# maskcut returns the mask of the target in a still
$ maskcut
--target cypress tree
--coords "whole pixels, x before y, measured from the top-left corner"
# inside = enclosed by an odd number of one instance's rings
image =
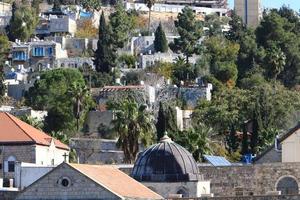
[[[105,19],[103,11],[100,18],[99,29],[99,37],[97,45],[97,49],[95,52],[93,61],[96,68],[97,72],[101,72],[110,73],[112,68],[115,67],[116,56],[116,52],[114,48],[113,43],[110,36],[111,34],[111,30],[109,25],[107,25]]]
[[[168,44],[165,33],[164,33],[161,23],[159,23],[159,25],[156,30],[155,33],[154,47],[156,52],[167,52],[168,50]]]
[[[242,155],[248,154],[249,152],[249,146],[248,135],[246,127],[246,124],[243,125],[243,130],[242,145],[242,150],[241,148]]]
[[[157,141],[158,141],[163,137],[166,130],[166,117],[164,111],[162,102],[159,103],[159,108],[157,121],[156,123],[157,137]]]

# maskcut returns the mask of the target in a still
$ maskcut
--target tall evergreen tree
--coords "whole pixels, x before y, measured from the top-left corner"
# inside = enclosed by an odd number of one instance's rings
[[[9,42],[7,36],[3,35],[0,34],[0,99],[1,101],[1,97],[4,95],[5,91],[5,86],[3,82],[4,82],[4,74],[3,72],[4,64],[7,58],[9,51]]]
[[[170,44],[170,47],[174,52],[183,53],[186,59],[186,63],[189,63],[189,57],[190,57],[194,54],[200,53],[199,52],[200,48],[199,47],[198,42],[201,37],[202,37],[203,33],[203,27],[201,22],[197,20],[195,14],[191,8],[186,6],[182,11],[182,12],[178,14],[177,20],[175,22],[175,26],[177,29],[178,33],[180,37],[179,38],[175,38],[173,43]]]
[[[110,24],[112,29],[112,33],[111,38],[112,36],[112,41],[116,48],[123,48],[126,42],[128,42],[134,26],[131,16],[126,12],[123,5],[119,3],[115,6],[115,12],[111,13],[109,17]]]
[[[168,43],[166,37],[166,36],[162,27],[162,25],[160,21],[159,25],[156,30],[155,33],[154,48],[156,52],[167,52],[168,50]]]
[[[12,12],[13,14],[8,27],[8,33],[9,39],[12,41],[16,41],[14,40],[19,39],[23,41],[27,41],[32,35],[33,34],[37,24],[37,16],[35,11],[28,5],[22,5],[18,8],[15,3],[12,6]]]
[[[155,123],[157,134],[157,141],[158,141],[163,137],[166,130],[166,117],[164,111],[162,102],[159,103],[159,108],[157,120],[156,125]]]
[[[110,73],[113,67],[115,67],[116,56],[116,52],[114,48],[114,46],[111,39],[111,29],[109,25],[107,25],[105,19],[103,11],[100,18],[99,29],[99,37],[97,45],[97,49],[95,52],[93,61],[97,71],[100,72]]]

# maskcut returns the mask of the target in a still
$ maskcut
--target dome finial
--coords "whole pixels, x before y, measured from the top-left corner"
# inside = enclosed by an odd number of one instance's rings
[[[168,134],[166,130],[164,133],[164,135],[161,139],[160,137],[160,142],[172,142],[171,138],[167,136],[169,135]]]

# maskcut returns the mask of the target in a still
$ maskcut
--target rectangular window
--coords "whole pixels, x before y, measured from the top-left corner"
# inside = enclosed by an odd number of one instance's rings
[[[8,161],[8,172],[14,172],[15,170],[15,162],[13,161]]]
[[[32,55],[35,56],[39,57],[44,56],[45,56],[44,48],[42,47],[37,47],[33,48],[33,50]]]
[[[52,56],[53,55],[53,51],[52,47],[49,47],[48,50],[48,56]]]
[[[26,60],[26,55],[24,51],[15,51],[17,52],[13,52],[13,60]]]

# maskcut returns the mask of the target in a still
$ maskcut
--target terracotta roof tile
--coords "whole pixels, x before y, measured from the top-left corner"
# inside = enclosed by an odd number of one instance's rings
[[[51,140],[54,139],[54,143],[57,148],[65,149],[69,149],[70,148],[66,145],[55,139],[43,132],[39,130],[24,122],[10,114],[5,112],[0,112],[0,143],[30,143],[43,145],[48,146],[51,144]]]
[[[82,173],[94,181],[105,187],[113,192],[118,195],[124,197],[136,198],[147,199],[164,199],[162,197],[145,186],[127,175],[121,171],[115,166],[107,165],[97,165],[75,164],[68,164],[73,168]]]

